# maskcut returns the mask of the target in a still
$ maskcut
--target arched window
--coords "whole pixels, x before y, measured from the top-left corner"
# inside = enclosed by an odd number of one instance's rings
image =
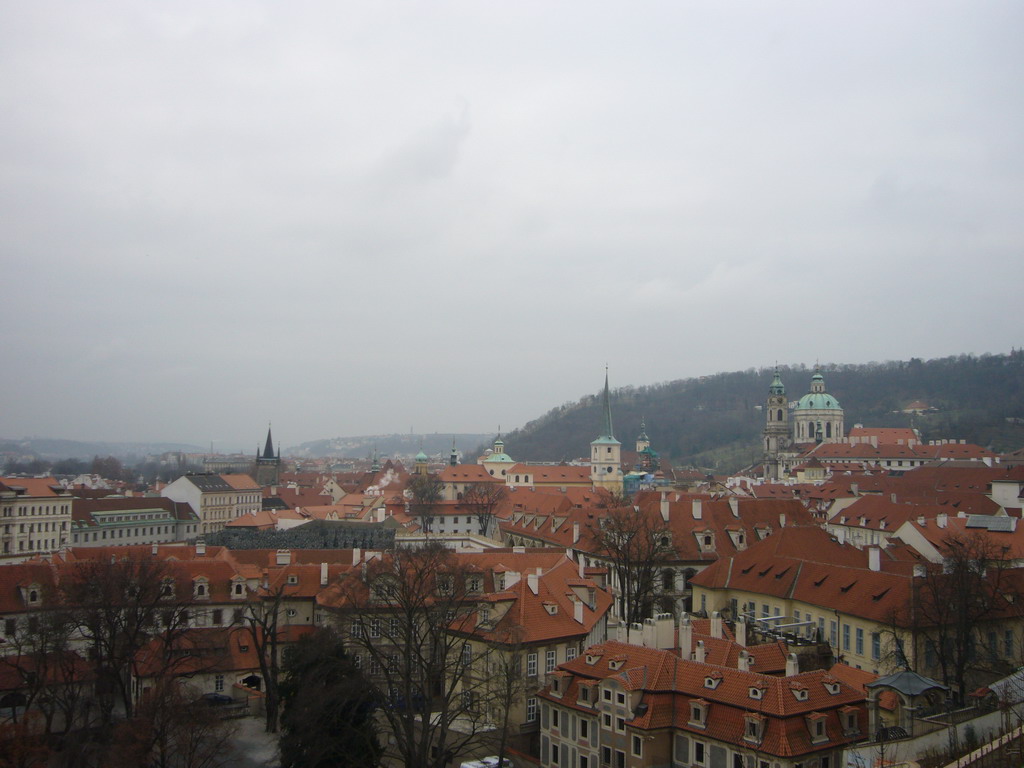
[[[782,422],[783,418],[783,413],[782,409],[778,409],[777,414],[777,420]]]
[[[827,421],[826,426],[826,435],[827,439],[832,437],[832,423]]]

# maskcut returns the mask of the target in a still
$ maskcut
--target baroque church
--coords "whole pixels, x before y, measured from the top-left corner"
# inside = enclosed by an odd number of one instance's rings
[[[820,369],[816,369],[810,383],[810,391],[793,403],[789,402],[778,369],[776,369],[769,390],[766,406],[766,423],[763,434],[764,452],[764,476],[770,480],[781,480],[799,461],[799,457],[809,448],[817,444],[840,442],[845,438],[843,409],[834,396],[827,392]]]

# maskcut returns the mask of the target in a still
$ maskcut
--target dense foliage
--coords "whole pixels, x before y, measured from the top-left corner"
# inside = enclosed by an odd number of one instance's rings
[[[315,633],[304,637],[284,651],[283,680],[280,687],[283,709],[282,722],[283,734],[280,741],[281,763],[286,768],[342,768],[346,766],[371,768],[379,763],[381,751],[374,719],[375,704],[371,688],[344,649],[341,638],[330,629],[318,629]]]
[[[926,361],[918,360],[852,365],[830,364],[821,366],[828,389],[844,407],[847,430],[857,423],[878,427],[912,426],[920,430],[924,440],[947,438],[963,439],[1003,452],[1024,446],[1024,353],[1016,352],[1006,355],[959,356]],[[612,392],[612,408],[616,435],[626,450],[631,450],[643,418],[654,449],[677,464],[690,464],[720,471],[733,470],[760,460],[760,436],[764,423],[761,407],[767,395],[773,369],[749,370],[638,387],[623,387]],[[556,408],[505,437],[506,452],[516,458],[554,462],[586,455],[590,441],[598,434],[602,418],[598,394]],[[813,369],[802,366],[783,366],[779,369],[791,401],[808,391]],[[928,403],[936,411],[918,416],[901,412],[916,399]]]

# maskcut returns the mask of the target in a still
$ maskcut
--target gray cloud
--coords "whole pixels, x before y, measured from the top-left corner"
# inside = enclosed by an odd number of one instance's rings
[[[10,286],[0,307],[0,351],[18,373],[6,380],[0,435],[44,434],[83,438],[253,441],[269,418],[285,442],[361,432],[507,429],[599,386],[605,361],[616,384],[639,384],[781,361],[851,361],[1003,350],[1021,343],[1011,318],[1021,276],[1019,108],[1022,7],[1015,3],[734,4],[696,3],[481,4],[179,3],[157,6],[115,1],[89,6],[45,2],[0,5],[0,261]]]

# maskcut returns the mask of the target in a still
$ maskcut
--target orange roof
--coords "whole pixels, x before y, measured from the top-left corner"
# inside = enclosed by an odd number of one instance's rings
[[[243,474],[224,474],[219,477],[235,490],[244,490],[259,491],[260,487],[250,476]]]

